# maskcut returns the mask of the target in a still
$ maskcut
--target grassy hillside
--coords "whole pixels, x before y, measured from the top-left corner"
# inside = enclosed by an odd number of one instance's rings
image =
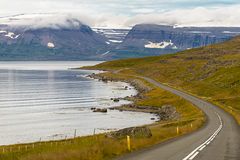
[[[240,124],[240,36],[233,39],[222,43],[200,48],[184,51],[176,54],[136,59],[119,60],[105,63],[92,67],[93,68],[108,70],[121,70],[121,74],[143,75],[151,78],[163,83],[167,83],[167,84],[198,96],[204,98],[226,110],[234,116]]]

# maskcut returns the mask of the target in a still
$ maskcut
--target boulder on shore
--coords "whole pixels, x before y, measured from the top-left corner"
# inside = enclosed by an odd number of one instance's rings
[[[114,102],[119,102],[120,100],[120,98],[112,98],[110,99]]]
[[[147,127],[143,126],[145,127],[134,127],[122,129],[118,131],[110,133],[107,134],[107,137],[118,138],[126,138],[124,137],[129,136],[135,138],[148,138],[152,137],[152,135],[151,130]]]
[[[97,108],[92,111],[95,112],[107,113],[107,109],[103,108],[105,109]]]
[[[112,100],[115,102],[119,102],[121,100],[117,98],[116,98]]]
[[[176,108],[170,105],[166,105],[162,106],[158,113],[158,114],[160,118],[160,120],[175,120],[180,118],[180,114],[177,112]]]

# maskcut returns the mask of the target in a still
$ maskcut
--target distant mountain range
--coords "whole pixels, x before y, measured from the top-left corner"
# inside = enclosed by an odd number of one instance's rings
[[[184,50],[195,48],[225,41],[230,39],[235,36],[240,35],[240,27],[179,27],[158,25],[148,24],[141,24],[133,27],[129,32],[125,38],[122,43],[119,44],[117,48],[113,52],[127,56],[143,56],[164,54],[169,53],[173,53]]]
[[[6,25],[0,25],[0,60],[106,60],[122,58],[137,57],[156,55],[176,52],[192,48],[194,48],[225,41],[240,34],[240,27],[180,27],[146,24],[135,25],[131,30],[125,29],[109,29],[93,28],[93,29],[77,20],[73,19],[67,21],[68,25],[73,27],[60,26],[53,28],[29,28],[25,26],[18,27],[14,27]]]

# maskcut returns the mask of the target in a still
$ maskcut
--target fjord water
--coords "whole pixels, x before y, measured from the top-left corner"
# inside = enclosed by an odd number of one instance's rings
[[[87,65],[93,65],[100,62],[85,62],[77,61],[75,62],[0,62],[0,145],[33,142],[43,140],[61,139],[67,137],[73,137],[76,128],[78,136],[93,134],[94,129],[98,132],[103,132],[109,129],[117,129],[151,123],[151,118],[153,115],[142,113],[111,111],[107,113],[92,113],[91,107],[105,108],[130,103],[130,102],[121,100],[119,103],[115,103],[109,99],[114,98],[130,96],[136,94],[136,90],[130,86],[128,90],[123,88],[128,84],[120,82],[111,82],[105,83],[85,77],[95,71],[68,70],[68,68],[72,68]]]

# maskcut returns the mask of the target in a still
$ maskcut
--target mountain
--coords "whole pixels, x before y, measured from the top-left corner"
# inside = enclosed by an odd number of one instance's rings
[[[54,28],[30,28],[22,26],[20,27],[14,27],[3,25],[0,26],[0,59],[3,60],[68,60],[101,59],[100,54],[105,52],[104,50],[107,46],[107,38],[95,32],[88,26],[78,21],[73,19],[68,21],[71,27],[58,26]]]
[[[0,25],[0,60],[106,60],[135,57],[140,57],[172,53],[180,51],[209,45],[225,41],[240,34],[240,28],[236,27],[179,27],[148,24],[140,24],[135,26],[131,29],[116,29],[92,28],[76,19],[67,19],[63,22],[58,24],[54,22],[47,25],[42,22],[34,27],[30,27],[26,25]],[[19,16],[8,18],[6,22],[10,21],[16,23],[20,21]],[[48,21],[41,18],[39,21]],[[32,20],[32,18],[27,20]]]
[[[112,52],[113,56],[120,57],[137,57],[155,55],[170,53],[174,53],[180,51],[188,49],[200,47],[225,41],[240,34],[240,27],[183,27],[169,26],[149,24],[141,24],[133,27],[126,36],[123,41],[123,42],[118,45]]]

